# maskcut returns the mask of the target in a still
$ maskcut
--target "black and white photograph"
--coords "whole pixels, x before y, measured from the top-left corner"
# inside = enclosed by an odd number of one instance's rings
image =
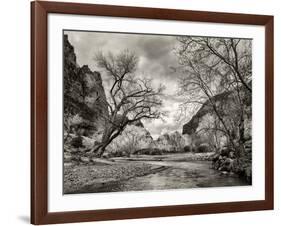
[[[144,191],[178,189],[190,189],[232,186],[252,186],[252,39],[240,37],[210,37],[187,35],[123,33],[71,30],[63,30],[63,37],[63,185],[63,194]]]

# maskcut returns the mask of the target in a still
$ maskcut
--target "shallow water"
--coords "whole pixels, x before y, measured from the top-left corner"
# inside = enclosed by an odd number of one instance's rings
[[[211,162],[205,161],[182,162],[164,161],[144,161],[147,163],[166,167],[164,170],[151,174],[144,176],[132,178],[128,180],[115,182],[113,183],[107,184],[103,187],[101,187],[97,190],[88,192],[106,192],[129,191],[155,190],[172,189],[198,188],[203,187],[211,187],[234,186],[242,186],[249,185],[246,181],[234,175],[224,175],[220,172],[213,169],[211,169]]]

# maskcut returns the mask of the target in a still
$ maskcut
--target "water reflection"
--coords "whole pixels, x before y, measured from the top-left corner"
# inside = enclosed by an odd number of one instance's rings
[[[147,163],[157,165],[166,166],[167,168],[159,172],[140,177],[132,178],[128,180],[115,182],[111,184],[107,184],[106,186],[98,188],[99,189],[91,192],[105,192],[128,191],[158,190],[169,189],[183,189],[188,188],[211,187],[234,186],[238,186],[249,185],[246,181],[236,176],[232,175],[222,175],[221,172],[211,169],[211,163],[206,161],[202,162],[179,162],[154,161],[150,162],[145,162]]]

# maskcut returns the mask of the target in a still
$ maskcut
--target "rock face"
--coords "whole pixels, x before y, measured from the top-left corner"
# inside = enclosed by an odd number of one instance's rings
[[[212,106],[211,106],[209,101],[206,101],[193,117],[191,119],[189,122],[183,125],[183,132],[181,133],[190,135],[194,133],[195,133],[199,125],[200,121],[209,113],[213,111]],[[224,92],[226,93],[219,94],[213,97],[213,101],[219,104],[220,102],[231,101],[232,95],[231,97],[231,92]]]
[[[167,152],[183,152],[185,146],[189,145],[189,141],[186,137],[182,135],[177,131],[170,133],[166,133],[158,137],[158,138],[154,143],[154,147],[164,151]]]
[[[143,155],[141,154],[156,155],[160,155],[165,153],[190,152],[191,150],[189,146],[190,142],[187,136],[182,135],[178,132],[167,133],[160,136],[157,140],[153,140],[151,134],[144,127],[141,121],[133,123],[127,126],[120,136],[113,140],[111,144],[107,148],[107,157],[114,156],[129,156],[132,154]]]
[[[71,135],[79,135],[81,140],[83,136],[91,138],[101,136],[105,121],[102,117],[108,115],[108,110],[105,103],[106,98],[104,88],[103,88],[101,76],[99,72],[92,72],[87,65],[80,67],[77,63],[74,48],[70,43],[67,35],[64,35],[64,70],[63,74],[64,82],[64,134],[66,144],[72,140]],[[79,144],[78,140],[75,144]]]
[[[212,98],[212,102],[216,103],[216,107],[218,111],[223,118],[225,123],[234,139],[239,137],[239,123],[241,119],[239,117],[241,110],[237,103],[237,96],[235,96],[233,91],[229,91],[217,95]],[[197,112],[191,119],[190,121],[183,125],[183,134],[186,134],[190,136],[194,136],[194,135],[198,137],[199,131],[206,132],[208,128],[210,132],[215,130],[210,130],[210,128],[214,128],[215,119],[219,125],[220,123],[214,111],[213,107],[210,103],[210,101],[206,101]],[[251,139],[251,125],[252,117],[251,98],[249,95],[245,95],[245,90],[241,89],[240,94],[244,99],[244,103],[243,107],[244,115],[243,120],[244,134],[243,139],[247,140]],[[220,141],[218,145],[221,147],[226,144],[226,137],[221,134],[219,138]]]

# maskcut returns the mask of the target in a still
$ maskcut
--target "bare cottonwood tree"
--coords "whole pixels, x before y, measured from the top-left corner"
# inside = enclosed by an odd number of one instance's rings
[[[207,105],[211,107],[219,122],[220,126],[215,128],[223,131],[232,146],[236,146],[234,141],[233,128],[238,123],[240,138],[243,142],[244,129],[245,100],[250,98],[244,98],[251,96],[252,89],[251,86],[252,62],[251,53],[251,41],[234,38],[218,38],[198,37],[182,36],[177,38],[179,43],[176,50],[179,61],[182,66],[184,74],[179,82],[180,88],[179,94],[186,97],[186,102],[181,106],[184,108],[191,103],[198,106]],[[223,109],[223,107],[218,105],[216,100],[223,96],[231,95],[234,102],[234,108],[231,115],[227,115],[228,110]]]
[[[117,55],[110,53],[106,55],[101,52],[97,54],[95,58],[97,63],[100,68],[104,69],[106,73],[109,77],[110,85],[106,100],[104,100],[104,104],[108,107],[109,113],[108,115],[103,115],[105,122],[105,126],[101,142],[94,147],[92,151],[98,156],[101,156],[104,152],[106,148],[114,139],[120,135],[127,125],[142,119],[155,119],[160,118],[162,114],[160,110],[162,103],[161,96],[165,86],[159,85],[158,89],[152,87],[152,81],[149,79],[141,77],[136,75],[138,61],[138,57],[133,53],[127,50],[126,50]]]

